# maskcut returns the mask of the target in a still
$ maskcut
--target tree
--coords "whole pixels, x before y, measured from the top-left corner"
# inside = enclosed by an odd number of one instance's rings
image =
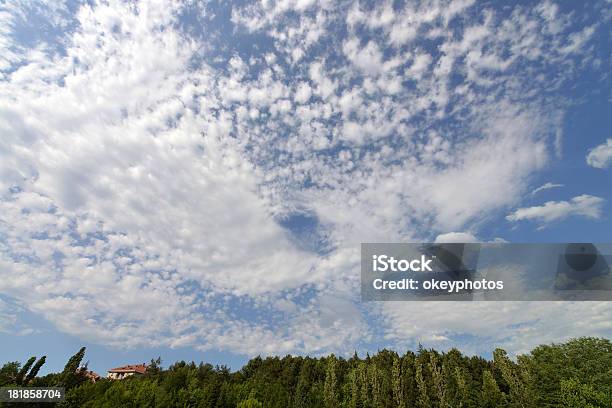
[[[592,408],[612,407],[611,374],[612,348],[606,339],[577,339],[564,344],[538,347],[528,355],[518,357],[516,362],[511,361],[503,350],[495,350],[492,362],[480,357],[464,357],[457,349],[444,353],[421,349],[418,354],[407,352],[402,358],[390,350],[383,350],[362,360],[355,356],[348,360],[331,356],[319,358],[286,356],[253,359],[241,370],[233,372],[224,367],[180,361],[163,370],[159,359],[152,362],[158,374],[130,378],[124,381],[85,381],[82,375],[84,348],[70,358],[62,372],[36,377],[46,358],[25,364],[30,369],[24,369],[19,362],[6,363],[0,370],[0,386],[15,385],[20,372],[23,385],[40,386],[68,385],[65,401],[57,405],[64,407],[103,407],[126,406],[223,408],[250,407],[283,408],[405,408],[409,407],[432,408],[489,408],[539,407]],[[551,383],[544,383],[544,379],[551,379]],[[552,397],[544,398],[546,392]]]
[[[39,371],[44,364],[46,360],[46,356],[42,356],[35,364],[27,375],[23,383],[27,384],[34,379],[37,375]]]
[[[393,360],[392,371],[392,386],[394,399],[395,403],[398,408],[405,408],[404,386],[402,369],[401,365],[401,361],[399,357],[395,356]]]
[[[368,408],[371,406],[370,389],[368,374],[367,363],[362,361],[358,367],[358,375],[360,386],[361,402],[363,407]]]
[[[454,372],[453,372],[457,386],[456,404],[457,408],[461,408],[467,406],[469,403],[469,391],[468,386],[463,368],[459,367],[455,367]]]
[[[504,405],[504,396],[494,378],[492,374],[488,369],[483,372],[482,388],[480,398],[480,407],[485,408],[496,408]]]
[[[35,356],[31,357],[30,357],[18,373],[17,375],[16,382],[19,385],[21,385],[26,375],[36,360]]]
[[[402,363],[402,379],[404,386],[404,397],[406,402],[406,406],[410,407],[414,407],[416,405],[418,397],[418,389],[416,381],[416,358],[415,354],[411,352],[407,352],[401,359]]]
[[[304,408],[308,407],[308,398],[311,384],[310,384],[312,372],[312,365],[310,359],[306,359],[301,366],[299,371],[297,383],[295,393],[293,406],[296,408]]]
[[[561,406],[567,408],[604,408],[612,406],[612,396],[608,395],[606,396],[603,392],[595,390],[593,386],[589,384],[583,384],[577,379],[573,378],[571,379],[561,381]]]
[[[416,378],[418,393],[417,406],[421,408],[431,408],[431,402],[428,395],[427,390],[427,385],[424,378],[423,373],[423,367],[420,359],[416,361]]]
[[[248,398],[247,400],[244,400],[240,402],[237,406],[237,408],[263,408],[263,404],[256,399],[252,398]]]
[[[441,408],[447,408],[449,404],[446,391],[446,381],[443,375],[443,367],[439,367],[438,358],[436,353],[432,351],[429,355],[430,359],[429,366],[434,386],[434,390],[438,399],[438,403]]]
[[[348,404],[350,408],[360,408],[361,406],[360,394],[360,390],[358,378],[358,368],[354,368],[348,373],[349,385],[348,391],[349,393],[349,399]]]
[[[336,358],[333,354],[329,357],[328,361],[324,385],[324,402],[326,408],[336,408],[339,404],[338,400],[337,391],[336,364]]]
[[[375,359],[369,366],[369,370],[368,376],[370,380],[372,396],[372,408],[381,408],[384,403],[384,396],[382,390],[382,375],[381,371],[378,366]]]
[[[249,396],[248,399],[241,401],[237,406],[237,408],[263,408],[263,404],[255,397],[255,392],[251,391]]]
[[[21,364],[17,361],[12,362],[8,362],[4,364],[0,370],[0,386],[8,385],[10,384],[14,384],[19,373]]]
[[[81,362],[84,357],[86,348],[82,347],[78,352],[71,357],[66,364],[60,376],[59,386],[63,386],[67,390],[76,386],[83,381],[82,371],[80,368]]]
[[[528,360],[519,358],[519,363],[523,362],[516,367],[509,359],[505,351],[501,349],[496,349],[493,354],[494,358],[494,365],[501,371],[504,381],[508,384],[510,392],[510,401],[513,407],[528,408],[535,407],[535,398],[531,386],[532,382],[528,368]]]
[[[161,366],[162,360],[161,362],[161,357],[156,358],[158,359],[151,359],[149,364],[146,369],[147,374],[151,376],[155,376],[160,374],[161,370]]]
[[[529,367],[532,374],[538,407],[557,407],[562,405],[561,381],[565,380],[578,379],[582,381],[586,379],[594,388],[607,394],[612,394],[612,370],[608,369],[612,366],[612,341],[605,339],[583,337],[574,339],[562,344],[540,345],[529,353],[528,358]]]

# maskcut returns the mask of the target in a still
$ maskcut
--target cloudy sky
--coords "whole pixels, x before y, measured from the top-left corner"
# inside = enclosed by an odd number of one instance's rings
[[[359,293],[359,243],[372,242],[505,240],[512,242],[611,242],[612,172],[611,2],[478,2],[471,1],[367,2],[292,0],[239,3],[166,0],[121,2],[6,1],[0,7],[0,340],[1,362],[47,353],[50,369],[60,369],[81,344],[89,347],[90,367],[103,373],[109,366],[144,361],[159,355],[168,363],[180,358],[239,366],[249,357],[259,354],[363,353],[381,348],[458,347],[470,354],[482,354],[498,346],[517,354],[536,345],[582,335],[612,336],[612,303],[569,303],[361,303]]]

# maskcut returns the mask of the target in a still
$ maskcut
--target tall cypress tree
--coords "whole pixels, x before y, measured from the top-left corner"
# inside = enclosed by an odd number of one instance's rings
[[[16,383],[20,386],[23,382],[24,378],[36,360],[35,356],[31,357],[30,357],[18,373],[16,379]]]
[[[469,403],[469,391],[465,373],[463,368],[456,366],[453,373],[457,386],[457,391],[455,401],[458,408],[466,407]]]
[[[360,388],[361,400],[363,408],[370,408],[371,406],[370,391],[370,387],[368,375],[368,367],[366,362],[360,362],[358,369]]]
[[[423,373],[423,367],[420,359],[417,359],[416,364],[416,380],[418,392],[417,406],[421,408],[431,408],[431,402],[428,395],[427,390],[427,385],[424,378]]]
[[[27,375],[23,383],[27,384],[33,379],[36,377],[40,369],[44,364],[46,360],[46,356],[42,356],[35,364]]]
[[[82,347],[78,352],[69,359],[64,368],[60,376],[60,381],[59,385],[69,389],[79,384],[81,381],[80,365],[85,353],[86,348]]]
[[[394,355],[392,366],[392,387],[394,399],[395,403],[398,408],[405,408],[404,386],[403,375],[400,358]]]
[[[530,408],[535,407],[535,397],[531,386],[532,382],[525,360],[520,366],[515,366],[509,359],[506,352],[501,349],[496,349],[493,354],[494,360],[494,365],[501,371],[504,381],[508,384],[510,392],[510,400],[513,406],[524,408]]]
[[[415,368],[416,358],[413,352],[408,352],[401,358],[402,364],[402,374],[404,386],[404,395],[407,407],[412,407],[416,406],[418,395],[418,391],[416,381]]]
[[[326,408],[335,408],[339,405],[338,400],[337,389],[336,366],[336,357],[332,354],[328,360],[324,385],[324,402]]]
[[[492,374],[489,370],[484,370],[483,375],[482,386],[480,398],[480,408],[497,408],[503,406],[504,400],[504,396],[494,378]]]
[[[359,383],[358,378],[358,368],[354,368],[349,372],[348,377],[350,384],[350,397],[349,404],[350,408],[361,408],[361,400]]]
[[[306,358],[302,364],[298,375],[298,379],[295,392],[293,406],[296,408],[305,408],[309,406],[308,396],[311,386],[311,382],[312,366],[310,358]]]
[[[440,366],[436,352],[433,351],[429,353],[430,361],[429,366],[434,386],[434,390],[436,394],[439,406],[445,408],[449,406],[447,399],[446,387],[446,383],[445,379],[443,375],[443,367]]]
[[[369,376],[371,384],[372,396],[372,408],[379,408],[384,404],[384,399],[382,393],[382,379],[381,370],[377,367],[376,359],[369,366]]]

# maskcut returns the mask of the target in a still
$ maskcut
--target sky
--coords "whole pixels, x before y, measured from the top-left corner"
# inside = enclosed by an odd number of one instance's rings
[[[360,302],[359,251],[361,242],[612,242],[612,103],[610,69],[612,7],[609,2],[397,1],[366,2],[294,0],[231,3],[169,0],[143,1],[20,1],[0,3],[0,361],[26,360],[30,356],[47,354],[46,370],[58,371],[80,346],[87,346],[89,367],[102,374],[113,366],[143,362],[161,355],[165,366],[179,359],[225,364],[235,369],[255,355],[349,355],[391,348],[401,351],[423,346],[487,356],[496,347],[523,354],[537,345],[582,336],[612,337],[612,304],[605,302]]]

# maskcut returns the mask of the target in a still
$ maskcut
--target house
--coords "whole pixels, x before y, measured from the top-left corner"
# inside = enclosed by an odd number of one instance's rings
[[[134,375],[138,376],[146,374],[147,365],[143,363],[144,364],[128,365],[124,366],[115,368],[108,370],[107,378],[120,380]]]
[[[90,381],[94,383],[101,379],[101,376],[93,371],[89,370],[85,370],[87,371],[83,371],[83,376],[89,380]]]

